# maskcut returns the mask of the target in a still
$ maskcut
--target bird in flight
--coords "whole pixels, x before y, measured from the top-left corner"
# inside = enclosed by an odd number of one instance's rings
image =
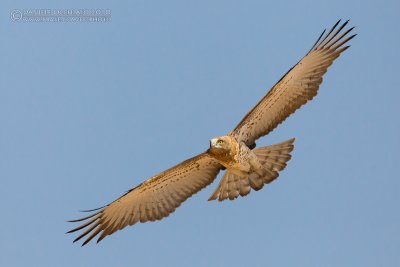
[[[287,162],[291,157],[290,153],[293,149],[294,138],[271,146],[256,148],[256,140],[269,133],[304,104],[316,96],[323,77],[329,67],[339,55],[351,46],[346,43],[357,35],[349,35],[354,27],[346,29],[347,21],[343,23],[339,20],[328,32],[324,30],[307,54],[283,76],[261,100],[251,109],[234,129],[226,135],[211,139],[208,150],[152,177],[130,190],[122,196],[104,207],[88,212],[94,212],[86,217],[70,222],[82,222],[83,224],[69,232],[83,231],[74,241],[87,237],[82,246],[86,244],[95,237],[99,235],[97,242],[119,230],[135,223],[160,220],[169,215],[187,199],[214,181],[220,171],[225,170],[223,177],[209,199],[222,201],[228,199],[232,200],[240,196],[246,196],[252,190],[260,190],[264,185],[273,182],[285,167]]]

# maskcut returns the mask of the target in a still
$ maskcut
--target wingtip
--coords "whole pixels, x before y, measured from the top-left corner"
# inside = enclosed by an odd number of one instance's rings
[[[331,30],[331,32],[341,23],[342,19],[339,19],[334,25]]]
[[[350,45],[346,45],[348,46],[343,47],[338,50],[340,52],[338,53],[343,53],[345,51],[352,46]]]
[[[84,213],[96,211],[101,209],[107,206],[103,206],[95,209],[85,210],[80,210],[80,212],[84,212]]]

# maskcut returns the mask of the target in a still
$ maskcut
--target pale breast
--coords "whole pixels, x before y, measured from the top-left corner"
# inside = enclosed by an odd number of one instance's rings
[[[252,168],[254,164],[258,163],[257,157],[255,155],[243,142],[239,143],[234,138],[230,137],[225,139],[229,142],[229,151],[225,151],[225,153],[216,153],[213,151],[212,156],[214,156],[217,161],[232,172],[236,174],[241,176],[248,175],[253,168]]]

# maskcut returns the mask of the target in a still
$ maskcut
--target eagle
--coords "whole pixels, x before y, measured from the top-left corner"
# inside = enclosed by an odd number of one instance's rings
[[[83,232],[73,241],[75,242],[85,237],[82,247],[98,235],[97,242],[125,227],[133,224],[160,220],[168,216],[186,200],[193,195],[213,182],[220,171],[226,171],[209,200],[233,200],[240,196],[247,196],[252,189],[258,191],[265,185],[277,179],[280,171],[284,169],[291,158],[291,152],[294,147],[294,138],[274,145],[256,148],[256,140],[268,134],[294,112],[317,95],[319,87],[328,68],[350,45],[346,44],[357,34],[349,34],[355,27],[347,28],[348,21],[341,23],[340,19],[327,33],[325,29],[306,55],[285,74],[255,106],[249,111],[235,128],[226,135],[210,139],[209,149],[202,153],[184,161],[150,178],[127,192],[119,198],[109,204],[98,209],[90,210],[91,215],[69,222],[79,222],[83,224],[66,233],[71,233],[82,230]]]

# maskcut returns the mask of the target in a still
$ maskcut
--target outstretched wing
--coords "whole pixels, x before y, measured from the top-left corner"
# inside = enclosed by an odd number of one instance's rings
[[[231,133],[237,140],[245,143],[249,146],[254,145],[256,140],[272,131],[276,127],[304,104],[313,98],[317,93],[319,87],[322,82],[322,78],[328,68],[338,56],[350,46],[343,46],[356,35],[347,36],[354,27],[347,30],[343,30],[348,23],[348,21],[339,26],[340,19],[326,35],[324,31],[309,52],[295,66],[290,69],[255,107],[249,112]]]
[[[130,190],[118,199],[87,217],[70,222],[75,222],[86,221],[82,225],[68,232],[71,233],[82,229],[86,230],[73,241],[75,242],[88,235],[82,246],[86,244],[97,235],[100,234],[97,242],[101,241],[104,237],[135,223],[160,220],[176,210],[175,209],[188,198],[208,185],[214,180],[220,170],[223,166],[218,163],[206,152],[185,161],[149,179],[138,186]]]

